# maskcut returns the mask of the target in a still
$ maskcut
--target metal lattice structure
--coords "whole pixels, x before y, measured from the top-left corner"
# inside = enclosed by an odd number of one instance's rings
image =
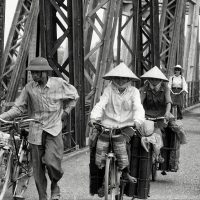
[[[85,55],[84,59],[85,63],[85,76],[89,85],[90,83],[91,91],[85,98],[90,101],[92,106],[98,100],[101,94],[103,86],[102,75],[109,69],[112,58],[113,49],[112,49],[115,36],[116,24],[119,11],[120,4],[121,0],[115,0],[113,1],[109,0],[105,0],[100,2],[95,0],[92,0],[86,7],[86,19],[84,29],[85,29],[84,36]],[[91,46],[92,39],[91,35],[91,31],[95,32],[98,38],[98,42],[92,47]],[[98,15],[98,11],[102,13],[101,15]],[[91,58],[96,59],[96,60],[91,61]]]
[[[38,13],[39,9],[38,1],[25,0],[23,1],[19,1],[16,10],[10,32],[7,41],[4,53],[3,59],[2,66],[0,70],[1,81],[2,85],[7,92],[6,98],[6,102],[11,102],[15,99],[21,79],[26,67],[27,55],[28,57],[29,42],[31,39],[32,31],[33,31],[32,27],[34,27],[34,23],[37,22]],[[5,110],[5,105],[2,109]]]
[[[117,62],[119,63],[121,59],[126,62],[129,67],[139,76],[143,74],[143,72],[148,70],[156,65],[159,66],[160,59],[159,58],[159,9],[157,0],[146,0],[144,1],[138,0],[134,1],[125,1],[123,7],[125,11],[121,10],[119,17],[118,43]],[[124,23],[122,22],[123,12],[126,19]]]
[[[178,49],[179,39],[181,34],[180,29],[181,31],[181,24],[184,24],[183,16],[185,15],[185,8],[186,0],[163,0],[163,4],[160,23],[160,59],[166,70],[167,75],[171,75],[172,73],[173,66],[178,63],[177,58],[178,57],[180,57],[180,54],[178,54]]]
[[[2,65],[2,62],[1,62],[3,58],[4,41],[4,35],[5,19],[5,0],[1,0],[3,1],[0,1],[0,69]]]
[[[49,63],[55,72],[57,76],[62,77],[69,80],[77,89],[80,96],[80,99],[75,109],[75,113],[73,110],[70,120],[72,124],[68,127],[68,131],[71,135],[72,131],[75,135],[74,137],[76,142],[78,143],[80,147],[85,146],[85,138],[84,134],[85,120],[85,110],[84,79],[83,52],[83,31],[82,4],[77,0],[49,0],[40,0],[40,6],[41,10],[40,15],[40,23],[41,45],[41,56],[46,57]],[[58,51],[63,43],[65,43],[64,51],[61,62],[58,58]],[[58,29],[59,29],[62,34],[58,35]]]

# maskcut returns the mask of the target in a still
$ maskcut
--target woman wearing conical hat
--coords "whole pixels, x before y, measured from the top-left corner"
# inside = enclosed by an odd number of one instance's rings
[[[97,121],[101,121],[104,126],[112,128],[119,128],[131,126],[135,126],[139,129],[141,125],[145,119],[145,115],[143,107],[141,103],[140,94],[138,89],[133,86],[130,82],[140,80],[124,63],[120,63],[120,64],[103,76],[103,78],[110,81],[110,82],[106,87],[101,97],[100,96],[100,101],[96,104],[91,112],[90,119],[90,123],[92,124]],[[122,170],[124,175],[131,182],[133,183],[137,180],[129,174],[129,167],[127,166]],[[127,137],[125,139],[128,145],[130,139],[134,134],[132,129],[129,133],[126,132]],[[103,187],[98,190],[99,196],[102,196]]]
[[[126,126],[132,126],[135,124],[139,129],[140,124],[144,121],[144,110],[140,100],[140,95],[139,90],[135,87],[131,85],[131,81],[138,81],[139,79],[124,63],[120,63],[120,64],[103,76],[103,78],[111,81],[104,90],[103,94],[100,98],[100,100],[94,107],[92,111],[90,116],[91,120],[101,120],[102,124],[107,127],[118,128]]]
[[[182,111],[183,107],[184,95],[186,93],[188,93],[187,88],[187,84],[183,75],[182,76],[183,69],[180,65],[176,65],[174,68],[174,75],[169,78],[169,83],[168,85],[171,91],[171,95],[172,101],[174,105],[177,105],[177,119],[182,119],[183,117]]]
[[[167,127],[168,127],[174,132],[177,134],[180,141],[183,145],[186,142],[185,133],[182,131],[180,129],[177,125],[175,121],[174,116],[170,113],[171,107],[172,102],[170,94],[170,90],[168,86],[168,80],[167,78],[161,71],[157,66],[155,66],[141,76],[141,79],[145,80],[145,84],[144,85],[140,90],[142,103],[145,110],[145,114],[146,118],[150,118],[165,117],[167,121],[167,124],[162,121],[162,120],[157,123],[157,127],[154,131],[159,134],[161,135],[161,139],[162,139],[162,135],[159,129],[163,130]],[[177,161],[175,166],[171,166],[172,170],[177,171],[178,169],[179,158],[177,158]],[[160,154],[157,158],[159,163],[160,162],[165,162]],[[157,148],[157,153],[159,152]]]

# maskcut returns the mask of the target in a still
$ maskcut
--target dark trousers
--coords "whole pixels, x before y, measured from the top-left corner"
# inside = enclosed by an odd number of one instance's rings
[[[61,167],[61,163],[63,155],[64,146],[63,145],[62,133],[61,133],[57,136],[53,136],[48,133],[44,131],[43,132],[42,141],[42,145],[37,145],[31,144],[31,153],[32,159],[33,173],[35,181],[39,196],[39,200],[47,200],[47,179],[45,174],[46,170],[51,181],[51,183],[56,183],[60,180],[63,175],[63,171]]]

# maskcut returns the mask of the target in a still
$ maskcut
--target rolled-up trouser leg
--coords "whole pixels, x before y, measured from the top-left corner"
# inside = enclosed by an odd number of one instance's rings
[[[47,195],[46,191],[47,187],[47,180],[45,174],[45,165],[42,161],[42,159],[44,155],[45,150],[44,146],[40,145],[38,145],[30,144],[31,150],[32,163],[33,169],[33,173],[36,185],[36,187],[38,191],[39,196],[39,200],[47,200]]]
[[[63,156],[64,147],[63,144],[62,133],[56,136],[53,136],[46,132],[43,132],[43,141],[45,141],[44,146],[45,144],[44,164],[45,162],[46,166],[50,180],[55,183],[56,183],[60,180],[63,175],[63,171],[61,165],[62,160]]]

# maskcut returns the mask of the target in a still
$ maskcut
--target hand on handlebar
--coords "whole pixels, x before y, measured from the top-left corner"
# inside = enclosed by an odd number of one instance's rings
[[[135,121],[134,123],[134,127],[138,130],[142,129],[141,128],[141,124],[139,122]]]
[[[169,120],[171,117],[171,113],[170,112],[166,112],[164,116],[167,121],[169,121]]]
[[[88,122],[88,124],[90,127],[94,127],[96,122],[98,125],[100,122],[100,120],[96,120],[92,119]]]

